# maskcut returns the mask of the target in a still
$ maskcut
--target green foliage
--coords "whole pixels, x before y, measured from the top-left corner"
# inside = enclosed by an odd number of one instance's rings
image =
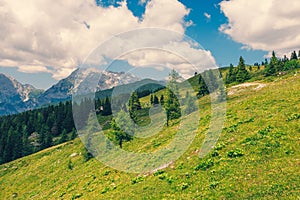
[[[206,170],[214,166],[214,161],[212,159],[208,159],[206,160],[205,160],[198,164],[194,169],[197,170]]]
[[[118,143],[120,147],[121,149],[124,141],[129,141],[133,138],[134,132],[134,125],[131,119],[128,115],[124,110],[121,110],[117,115],[117,117],[116,118],[112,120],[111,125],[115,139]]]
[[[52,146],[61,142],[59,141],[53,142],[53,137],[61,136],[64,129],[69,133],[74,127],[72,112],[72,105],[69,101],[65,103],[60,103],[55,106],[52,105],[48,107],[25,112],[18,114],[7,116],[1,116],[0,119],[0,164],[14,160],[23,156],[25,156]]]
[[[231,64],[230,63],[229,71],[226,75],[225,83],[228,84],[233,83],[231,82],[235,82],[236,78],[236,74],[234,70],[234,66]]]
[[[83,152],[82,141],[78,138],[71,142],[62,144],[0,166],[0,196],[4,199],[11,199],[12,195],[17,192],[19,199],[74,199],[77,193],[80,199],[208,199],[297,199],[299,195],[298,191],[300,179],[297,175],[299,170],[298,160],[299,154],[299,126],[298,119],[286,120],[298,112],[299,89],[300,85],[299,77],[288,75],[275,79],[276,81],[267,85],[265,89],[256,91],[246,90],[239,91],[239,96],[229,96],[227,103],[227,118],[224,125],[226,129],[222,133],[213,151],[200,160],[198,156],[203,140],[211,119],[209,97],[204,97],[199,100],[201,111],[200,125],[194,140],[190,147],[182,156],[165,168],[158,171],[157,175],[141,174],[139,179],[136,175],[111,169],[95,159],[85,163],[81,156],[69,157],[74,152]],[[159,134],[145,139],[135,138],[129,142],[124,143],[124,150],[135,152],[151,152],[159,150],[172,141],[177,129],[178,124],[171,125],[162,129]],[[244,156],[236,158],[227,157],[228,151],[241,149]],[[102,124],[112,119],[108,117],[98,116]],[[72,160],[73,168],[71,172],[67,166],[68,159]],[[201,163],[207,161],[207,165],[202,165],[198,171],[194,169]],[[161,141],[161,145],[154,148],[153,144]],[[110,134],[112,130],[105,130],[103,134]],[[215,164],[207,169],[210,164],[209,159]],[[228,132],[229,127],[234,128],[233,132]],[[9,139],[14,143],[14,136]],[[220,156],[213,156],[217,152]],[[197,83],[198,77],[194,77]],[[150,101],[148,96],[145,100]],[[27,127],[22,126],[26,131]]]
[[[73,169],[73,164],[71,160],[69,158],[68,163],[68,169],[71,170]]]
[[[189,184],[184,182],[178,185],[179,190],[184,190],[188,188],[189,186]]]
[[[233,158],[242,157],[244,154],[242,150],[240,149],[233,149],[235,150],[230,150],[227,154],[228,157]]]
[[[236,78],[236,81],[239,83],[245,82],[245,81],[250,79],[251,77],[249,73],[246,69],[245,62],[242,56],[241,55],[238,66],[237,67],[236,76],[235,74]]]
[[[62,133],[60,138],[59,143],[63,143],[67,141],[68,141],[68,137],[66,129],[64,129]]]
[[[297,51],[293,51],[291,54],[291,56],[290,60],[297,60],[298,58],[296,52]]]
[[[82,154],[82,155],[84,159],[84,162],[86,162],[90,160],[90,159],[94,157],[93,156],[85,147]]]
[[[287,118],[289,119],[286,120],[287,122],[300,119],[300,114],[296,113],[297,114],[294,114]]]
[[[209,94],[209,90],[207,85],[203,77],[202,76],[201,74],[199,77],[199,89],[197,95],[199,97],[205,96],[205,95]]]
[[[138,176],[136,177],[131,180],[131,184],[136,184],[141,182],[144,181],[144,177],[142,176]]]
[[[181,117],[181,113],[180,104],[178,99],[179,97],[178,84],[179,74],[174,70],[172,70],[169,75],[169,80],[167,84],[167,88],[165,89],[164,100],[164,107],[166,111],[167,123],[166,125],[168,126],[169,125],[169,121],[173,119],[179,119],[177,118]]]
[[[128,108],[130,115],[131,119],[135,122],[137,121],[137,117],[136,112],[141,109],[141,106],[137,92],[133,92],[130,98],[129,99]]]

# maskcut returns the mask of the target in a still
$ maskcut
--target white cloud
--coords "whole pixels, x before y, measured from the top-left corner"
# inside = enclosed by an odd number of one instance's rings
[[[18,66],[20,71],[29,73],[38,72],[47,72],[52,73],[54,78],[59,79],[67,76],[84,60],[93,49],[113,35],[122,32],[138,28],[149,27],[157,27],[172,30],[184,34],[186,26],[191,24],[191,22],[185,22],[184,17],[189,14],[189,10],[182,4],[175,0],[154,0],[147,2],[145,14],[142,19],[136,18],[128,8],[126,2],[122,2],[119,7],[102,7],[96,6],[94,0],[79,0],[75,1],[71,0],[59,1],[45,0],[41,1],[37,0],[20,1],[2,0],[0,3],[0,18],[1,22],[0,37],[3,38],[0,44],[0,65],[5,66]],[[162,42],[167,38],[162,38],[158,36],[155,42]],[[189,47],[190,51],[194,51],[193,47]],[[114,48],[109,51],[119,51]]]
[[[204,15],[208,21],[209,20],[211,19],[211,15],[206,12],[205,11]]]
[[[223,33],[227,34],[234,40],[245,45],[249,48],[257,50],[262,50],[269,51],[275,50],[280,55],[288,53],[295,49],[300,48],[300,7],[299,0],[290,0],[286,3],[280,0],[263,0],[265,1],[257,0],[238,0],[240,1],[233,0],[229,1],[224,1],[220,3],[220,6],[222,11],[228,19],[229,23],[221,25],[220,29]]]
[[[139,0],[138,4],[140,5],[144,5],[147,1],[148,0]]]

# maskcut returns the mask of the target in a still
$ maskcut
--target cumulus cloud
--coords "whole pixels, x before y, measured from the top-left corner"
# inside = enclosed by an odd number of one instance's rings
[[[257,0],[232,0],[228,1],[221,1],[220,6],[222,11],[228,19],[228,23],[221,26],[219,30],[228,35],[234,40],[245,45],[244,48],[248,48],[256,50],[262,50],[269,51],[275,50],[280,55],[286,54],[300,47],[300,5],[298,0],[289,0],[286,4],[280,0],[263,0],[265,1]]]
[[[36,0],[20,1],[2,0],[0,3],[0,18],[1,22],[0,37],[3,38],[0,44],[0,66],[15,66],[19,67],[19,71],[31,73],[34,72],[47,72],[52,73],[54,78],[59,79],[66,77],[85,60],[89,53],[105,40],[118,33],[138,28],[151,27],[157,27],[172,30],[184,34],[186,26],[190,25],[192,22],[185,22],[184,17],[189,14],[189,10],[181,3],[175,0],[152,0],[147,2],[145,13],[141,19],[134,16],[127,6],[126,1],[120,3],[119,7],[101,7],[96,5],[94,0],[79,0],[75,1],[71,0],[59,1],[46,0],[40,1]],[[157,43],[165,40],[158,36],[156,39]],[[190,45],[189,50],[194,51]],[[115,51],[115,49],[110,49],[110,51]]]

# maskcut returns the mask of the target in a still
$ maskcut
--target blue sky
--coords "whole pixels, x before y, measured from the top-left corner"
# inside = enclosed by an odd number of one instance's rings
[[[0,46],[0,73],[8,74],[23,83],[29,83],[36,87],[45,89],[65,77],[81,64],[92,49],[115,34],[133,29],[147,27],[159,27],[177,31],[190,37],[200,44],[207,51],[202,53],[210,52],[218,66],[227,66],[231,63],[237,64],[239,56],[243,56],[248,64],[262,61],[274,49],[279,56],[288,55],[293,50],[300,50],[300,8],[298,0],[289,0],[291,5],[282,10],[282,1],[278,0],[225,0],[127,0],[127,4],[120,0],[90,0],[66,1],[58,3],[48,0],[41,2],[34,0],[23,2],[4,0],[3,8],[0,12],[0,17],[3,24],[0,30],[0,35],[5,37]],[[140,63],[130,57],[128,63]],[[193,50],[191,46],[189,50]]]

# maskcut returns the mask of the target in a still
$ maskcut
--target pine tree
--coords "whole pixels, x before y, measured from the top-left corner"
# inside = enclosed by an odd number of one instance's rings
[[[136,123],[137,119],[137,114],[136,112],[141,109],[141,106],[137,92],[133,92],[130,98],[129,99],[128,108],[130,115],[131,119],[133,119]]]
[[[236,80],[239,83],[241,83],[251,78],[250,74],[249,73],[246,69],[245,62],[242,56],[241,56],[239,60],[239,63],[237,67]]]
[[[227,74],[226,73],[225,83],[228,84],[229,84],[235,81],[236,80],[236,76],[233,65],[231,63],[229,69],[229,70]]]
[[[276,56],[274,50],[272,53],[272,57],[269,64],[266,66],[265,71],[265,76],[271,76],[275,74],[276,74],[276,68],[278,64],[278,60]]]
[[[60,140],[59,139],[59,143],[63,143],[67,141],[68,139],[68,137],[66,129],[63,129]]]
[[[160,104],[163,105],[164,105],[164,95],[162,94],[160,98]]]
[[[159,100],[157,96],[155,95],[154,94],[153,103],[154,105],[158,105],[159,104]]]
[[[77,129],[73,128],[71,134],[70,140],[72,140],[76,138],[77,136],[76,130]]]
[[[111,103],[108,97],[106,97],[104,101],[102,113],[103,116],[107,116],[112,114]]]
[[[178,85],[179,74],[174,70],[172,70],[169,75],[169,79],[164,97],[165,97],[164,103],[164,107],[166,111],[166,121],[167,121],[166,125],[168,126],[170,120],[179,118],[181,115],[180,105],[178,100],[179,96]]]
[[[205,95],[209,94],[209,91],[207,86],[205,82],[203,77],[202,76],[201,74],[199,77],[199,89],[197,95],[199,97],[205,96]]]
[[[297,55],[295,51],[294,50],[291,54],[291,56],[290,60],[297,60],[298,59]]]
[[[121,148],[123,147],[123,143],[124,141],[128,141],[132,139],[134,134],[134,125],[132,121],[123,109],[117,114],[116,118],[111,121],[111,125],[115,139]]]
[[[150,105],[153,105],[154,101],[152,93],[150,96]]]

